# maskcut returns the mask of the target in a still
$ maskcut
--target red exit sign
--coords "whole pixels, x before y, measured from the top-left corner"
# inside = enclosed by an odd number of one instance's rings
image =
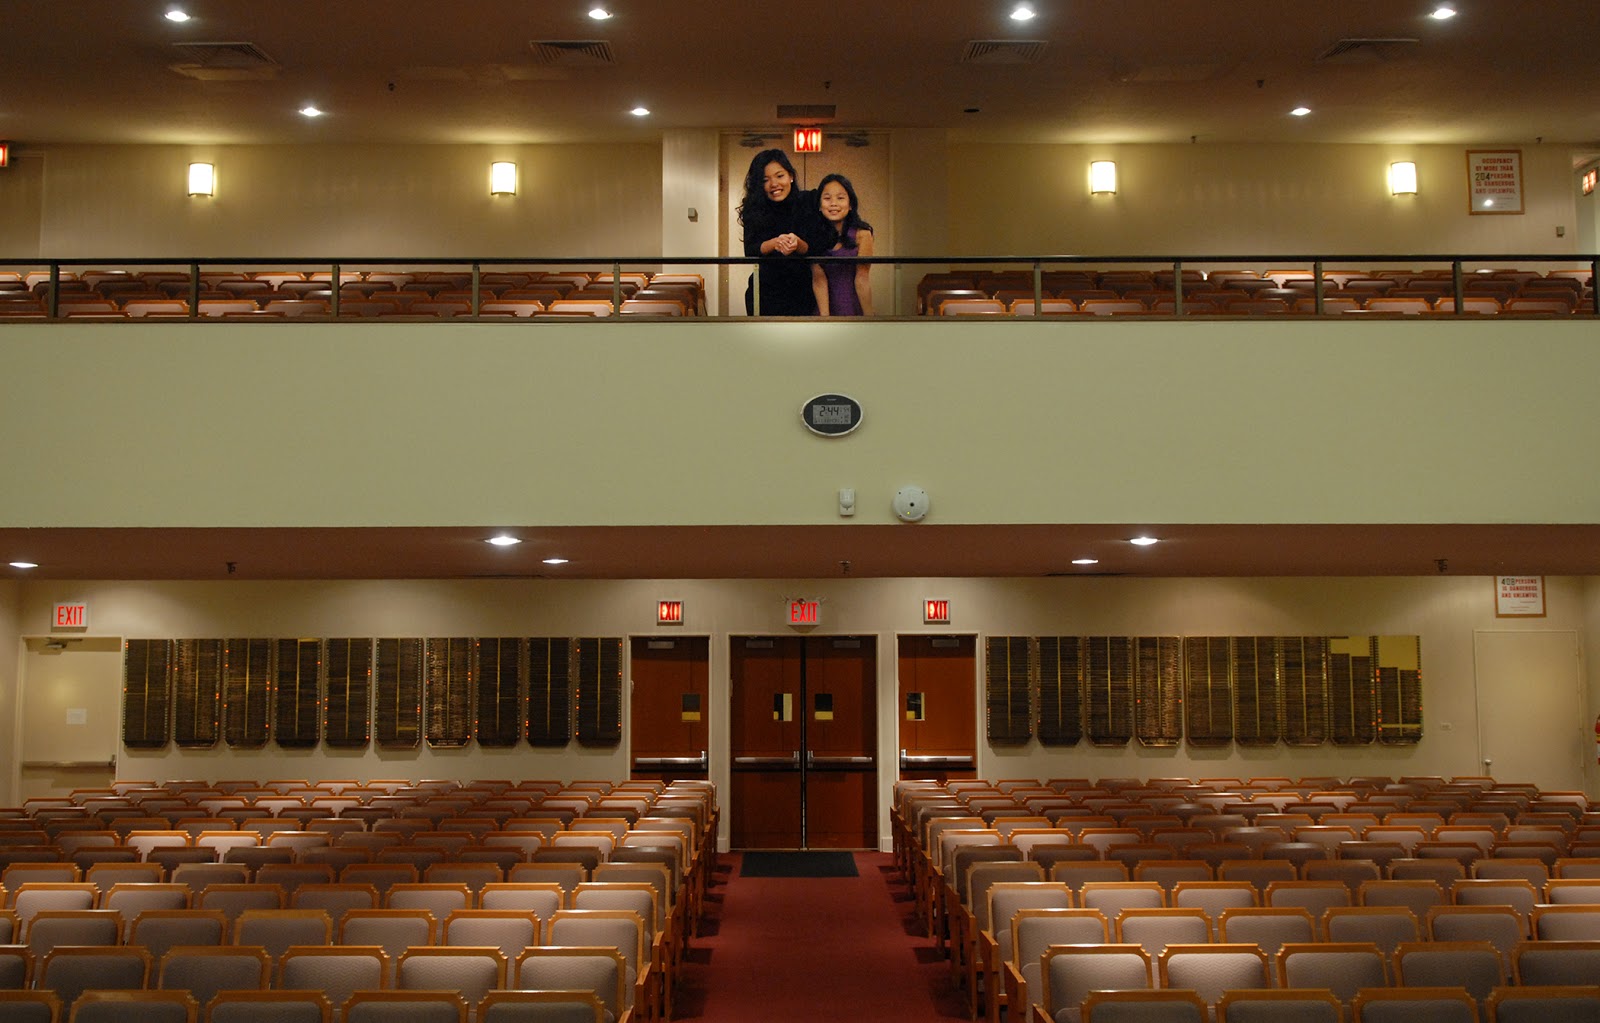
[[[684,620],[684,613],[683,600],[660,600],[658,604],[658,625],[682,625]]]
[[[795,128],[794,133],[794,153],[818,153],[822,152],[823,133],[820,128]]]
[[[949,599],[927,599],[924,603],[924,616],[925,624],[949,624],[950,620]]]
[[[87,603],[58,603],[54,605],[53,628],[87,628]]]
[[[789,625],[815,625],[820,623],[820,600],[794,600],[789,603],[788,621]]]

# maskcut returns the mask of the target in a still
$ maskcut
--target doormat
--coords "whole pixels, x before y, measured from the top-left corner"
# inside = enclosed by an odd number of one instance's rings
[[[854,877],[858,875],[853,854],[847,851],[756,851],[742,853],[740,872],[742,877],[786,877],[799,878]]]

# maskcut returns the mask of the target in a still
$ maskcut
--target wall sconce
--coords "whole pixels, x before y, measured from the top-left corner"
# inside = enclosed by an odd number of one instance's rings
[[[1112,161],[1094,161],[1089,165],[1091,194],[1115,194],[1117,190],[1117,173],[1116,164]]]
[[[517,190],[517,165],[513,162],[494,162],[491,166],[491,181],[490,188],[492,196],[515,195]]]
[[[196,162],[188,165],[187,192],[192,197],[209,197],[214,195],[215,187],[215,172],[214,165],[210,163]]]
[[[1408,161],[1391,163],[1389,170],[1389,182],[1392,195],[1414,195],[1418,193],[1416,163]]]

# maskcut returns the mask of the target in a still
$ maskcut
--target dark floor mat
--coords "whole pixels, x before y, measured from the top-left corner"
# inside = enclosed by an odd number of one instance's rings
[[[808,878],[833,877],[856,877],[858,873],[853,854],[847,851],[759,851],[743,853],[741,858],[740,877],[785,877]]]

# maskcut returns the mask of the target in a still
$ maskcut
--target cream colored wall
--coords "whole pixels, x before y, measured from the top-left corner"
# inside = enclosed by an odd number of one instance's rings
[[[7,751],[0,755],[0,806],[14,805],[18,766],[17,750],[18,746],[17,723],[19,681],[24,655],[20,620],[21,583],[0,579],[0,749]]]
[[[878,636],[880,804],[886,807],[897,743],[895,636],[941,631],[981,635],[1132,634],[1192,635],[1415,634],[1421,637],[1425,732],[1416,746],[1288,749],[1094,747],[998,749],[980,741],[979,771],[985,777],[1479,774],[1472,633],[1477,628],[1586,631],[1600,615],[1596,579],[1549,578],[1546,620],[1496,620],[1489,577],[1307,579],[1002,579],[557,581],[323,581],[273,583],[79,582],[22,584],[15,626],[28,633],[46,633],[51,604],[67,592],[91,605],[96,634],[129,637],[487,635],[655,635],[655,600],[668,595],[686,601],[686,625],[672,634],[709,635],[713,778],[728,785],[728,636],[789,633],[780,620],[785,598],[799,593],[824,599],[821,634],[869,634]],[[406,751],[175,751],[124,754],[117,769],[122,778],[219,777],[623,777],[627,769],[625,740],[620,749]],[[921,601],[929,595],[950,598],[953,621],[947,630],[922,625]],[[1551,727],[1587,731],[1588,721],[1560,721]]]
[[[153,323],[18,324],[6,327],[0,372],[0,479],[18,481],[0,507],[1,526],[637,524],[893,524],[889,495],[908,482],[927,488],[938,524],[1075,522],[1306,523],[1591,522],[1600,501],[1600,476],[1587,471],[1600,418],[1592,387],[1600,372],[1594,324],[1585,321],[1169,322],[1089,319],[1093,322],[332,323],[296,325]],[[805,432],[796,411],[810,395],[848,393],[865,407],[862,429],[828,441]],[[861,512],[842,523],[835,512],[838,487],[856,488]],[[473,480],[473,501],[439,481]]]
[[[61,146],[49,148],[40,249],[46,257],[460,257],[578,257],[661,254],[661,156],[659,145],[497,145],[471,146]],[[208,200],[185,195],[186,167],[193,160],[216,164],[216,195]],[[519,164],[519,193],[513,197],[490,197],[488,185],[489,164],[498,159]]]
[[[40,231],[43,208],[43,185],[45,173],[45,155],[41,152],[14,149],[9,167],[0,170],[0,258],[22,259],[38,257],[41,253]]]
[[[1468,215],[1466,147],[1369,145],[955,145],[950,146],[951,246],[956,253],[1017,253],[1167,255],[1426,253],[1564,253],[1577,251],[1570,149],[1556,146],[1522,146],[1526,215]],[[1115,196],[1090,196],[1087,185],[1088,163],[1104,158],[1118,163],[1119,189]],[[1387,166],[1400,159],[1418,163],[1419,193],[1411,197],[1392,197],[1387,186]],[[1565,238],[1555,237],[1556,225],[1567,227]],[[1488,144],[1476,148],[1515,148]]]

